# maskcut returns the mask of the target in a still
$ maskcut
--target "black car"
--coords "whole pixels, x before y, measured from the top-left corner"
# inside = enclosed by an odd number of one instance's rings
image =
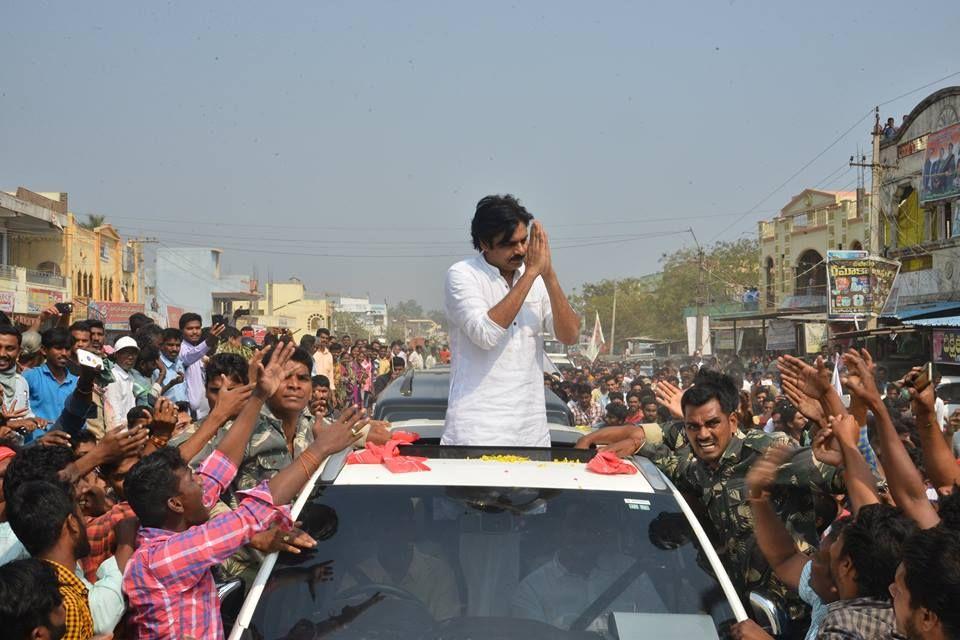
[[[377,398],[374,414],[374,419],[395,422],[415,420],[444,420],[448,403],[450,378],[450,371],[448,367],[423,370],[409,370],[401,377],[390,383]],[[573,426],[573,416],[568,406],[550,389],[545,389],[545,403],[548,423],[552,425]]]

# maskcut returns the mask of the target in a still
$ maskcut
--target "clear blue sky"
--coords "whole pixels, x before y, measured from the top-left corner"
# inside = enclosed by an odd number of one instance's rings
[[[728,239],[756,232],[756,220],[771,216],[803,187],[854,188],[855,173],[843,166],[850,154],[869,146],[869,120],[745,217],[741,216],[877,104],[960,69],[960,4],[953,2],[702,2],[698,3],[582,2],[335,2],[6,2],[0,44],[0,186],[69,192],[72,211],[103,213],[126,234],[157,235],[164,244],[222,245],[229,270],[282,279],[297,274],[313,289],[397,300],[415,297],[428,308],[440,306],[444,269],[460,255],[469,255],[467,225],[477,198],[492,192],[513,192],[543,221],[556,247],[555,264],[564,285],[655,272],[661,253],[691,242],[684,233],[613,243],[633,235],[695,228],[699,240]],[[881,111],[898,119],[937,87],[960,83],[959,76],[893,102]]]

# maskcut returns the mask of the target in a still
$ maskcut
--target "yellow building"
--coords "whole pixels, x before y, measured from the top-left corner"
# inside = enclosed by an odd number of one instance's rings
[[[759,222],[761,290],[761,309],[765,309],[826,306],[827,293],[826,268],[825,258],[828,250],[858,250],[864,247],[868,231],[864,216],[858,214],[857,191],[826,191],[806,189],[792,199],[773,220]],[[869,206],[869,196],[861,194],[860,212],[865,213]]]
[[[55,232],[35,233],[12,232],[8,234],[8,262],[34,272],[45,274],[52,284],[59,285],[65,298],[80,301],[141,303],[139,277],[141,257],[139,243],[125,242],[111,224],[105,224],[90,230],[83,226],[68,209],[67,193],[36,193],[22,188],[5,194],[13,199],[48,211],[56,216]],[[37,313],[37,304],[30,303],[24,313]]]
[[[309,297],[302,282],[296,278],[292,278],[287,282],[272,282],[265,284],[265,296],[252,304],[250,314],[246,319],[239,320],[238,324],[262,325],[271,328],[287,329],[298,337],[308,334],[315,334],[320,327],[330,328],[333,312],[333,305],[326,299]]]

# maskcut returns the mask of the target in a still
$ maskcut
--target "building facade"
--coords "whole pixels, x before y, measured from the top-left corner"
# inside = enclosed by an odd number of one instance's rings
[[[866,215],[861,215],[869,206],[869,197],[861,192],[859,202],[857,192],[806,189],[791,199],[775,219],[759,223],[761,285],[760,290],[761,310],[822,307],[826,306],[826,252],[830,250],[849,249],[863,249],[868,233]]]
[[[265,286],[264,295],[250,306],[249,314],[237,323],[244,325],[257,325],[271,329],[286,330],[298,337],[309,334],[314,335],[319,328],[330,328],[333,314],[333,305],[323,297],[310,294],[299,279],[292,278],[286,282],[268,282]]]
[[[232,318],[237,310],[249,308],[251,302],[259,299],[256,280],[244,275],[224,275],[221,271],[222,249],[210,247],[163,247],[156,249],[154,268],[148,272],[146,288],[148,312],[157,316],[158,321],[167,326],[178,326],[179,318],[185,311],[201,314],[205,325],[209,323],[213,314],[220,314]]]
[[[880,177],[879,196],[882,225],[882,242],[886,256],[901,260],[901,269],[889,307],[897,308],[945,300],[955,300],[960,290],[960,175],[956,166],[960,163],[960,85],[937,91],[920,102],[904,119],[900,127],[880,144]]]
[[[331,299],[333,306],[337,312],[348,313],[355,319],[367,334],[368,339],[384,339],[387,333],[388,323],[388,313],[386,303],[371,303],[368,297],[353,297],[339,296]]]
[[[35,314],[52,303],[70,300],[75,303],[75,317],[87,317],[87,310],[99,304],[136,304],[142,302],[139,277],[141,260],[139,243],[123,240],[112,225],[106,224],[91,228],[82,225],[68,209],[68,195],[64,193],[38,193],[20,187],[14,192],[0,192],[0,214],[3,220],[2,247],[2,261],[8,281],[0,286],[4,294],[0,302],[0,308],[8,309],[12,306],[15,313]],[[12,270],[18,267],[24,270],[21,275]]]

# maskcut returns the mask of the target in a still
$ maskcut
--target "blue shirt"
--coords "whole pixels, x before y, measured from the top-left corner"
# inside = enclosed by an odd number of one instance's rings
[[[827,606],[822,600],[809,583],[812,571],[812,560],[808,560],[803,567],[798,587],[799,597],[807,604],[811,606],[811,623],[804,640],[813,640],[817,637],[819,629],[827,613]]]
[[[52,425],[59,417],[66,403],[67,399],[77,386],[77,376],[66,370],[63,382],[58,382],[54,377],[47,364],[24,371],[23,376],[29,385],[30,401],[31,409],[36,416],[45,419]],[[25,438],[26,442],[33,441],[46,431],[36,429]]]
[[[173,361],[169,360],[165,355],[161,353],[161,359],[166,369],[166,374],[163,380],[161,380],[161,386],[165,386],[177,377],[177,374],[185,374],[185,369],[183,363],[179,358]],[[188,400],[186,387],[186,383],[183,382],[172,387],[163,395],[175,403]]]

